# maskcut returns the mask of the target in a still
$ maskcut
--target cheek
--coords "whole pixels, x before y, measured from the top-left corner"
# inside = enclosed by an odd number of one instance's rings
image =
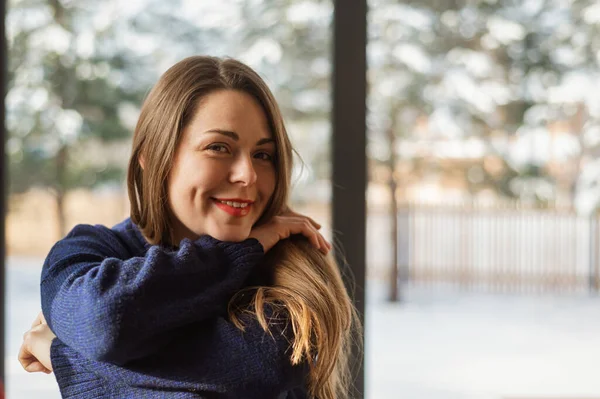
[[[183,162],[179,164],[176,173],[171,178],[172,183],[170,186],[170,191],[180,190],[189,192],[192,191],[196,194],[203,194],[222,186],[223,182],[227,180],[228,165],[217,162],[212,162],[205,160],[191,158],[193,159],[187,159]]]
[[[263,174],[259,180],[259,190],[261,194],[265,200],[265,203],[273,194],[275,189],[276,181],[276,176],[275,171],[271,170],[266,170]]]
[[[181,191],[185,187],[186,183],[186,175],[185,171],[189,169],[189,162],[188,158],[185,153],[183,154],[179,154],[175,159],[171,170],[169,174],[168,179],[167,185],[169,194],[175,194]]]

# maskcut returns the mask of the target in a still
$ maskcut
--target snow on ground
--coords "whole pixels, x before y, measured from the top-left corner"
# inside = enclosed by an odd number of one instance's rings
[[[523,398],[600,398],[600,298],[587,296],[569,297],[498,295],[432,291],[423,289],[405,289],[403,304],[392,304],[384,302],[381,284],[371,283],[369,287],[366,329],[366,366],[368,398],[478,399]]]
[[[444,291],[415,288],[403,290],[404,301],[398,305],[385,302],[385,287],[377,281],[370,281],[367,288],[366,351],[366,397],[370,399],[491,399],[514,398],[600,398],[600,298],[589,296],[535,296],[462,293],[448,289]],[[30,374],[23,371],[16,359],[22,336],[39,310],[39,295],[38,284],[41,259],[9,258],[7,266],[7,293],[6,386],[8,399],[59,399],[60,395],[52,375]]]

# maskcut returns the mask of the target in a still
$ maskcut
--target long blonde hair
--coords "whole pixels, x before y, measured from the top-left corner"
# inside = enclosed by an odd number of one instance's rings
[[[263,313],[266,305],[274,309],[275,319],[282,313],[289,318],[294,338],[292,343],[291,362],[296,365],[306,361],[310,367],[308,382],[308,389],[312,397],[329,399],[333,398],[348,397],[351,384],[350,356],[352,351],[352,344],[358,344],[360,323],[356,311],[346,290],[337,264],[331,255],[326,256],[319,252],[304,237],[294,236],[289,239],[280,241],[267,255],[266,263],[274,272],[273,284],[269,286],[247,288],[236,295],[230,303],[230,318],[240,329],[245,328],[239,317],[247,308],[238,307],[237,302],[248,291],[253,291],[250,310],[254,312],[263,328],[267,330],[270,322]]]
[[[180,61],[163,74],[144,102],[134,134],[132,151],[128,171],[128,189],[131,206],[131,218],[151,244],[173,245],[167,197],[167,181],[175,152],[183,130],[192,117],[201,99],[213,91],[224,89],[243,91],[256,99],[265,112],[276,146],[276,186],[269,203],[257,223],[261,224],[288,209],[288,202],[292,165],[292,149],[280,110],[269,88],[256,72],[237,60],[202,56],[193,56]],[[269,323],[264,311],[267,306],[285,313],[293,332],[291,364],[307,362],[309,366],[308,387],[310,395],[322,399],[331,399],[348,396],[350,385],[349,357],[353,336],[360,328],[355,309],[342,281],[340,269],[331,255],[325,256],[300,237],[281,241],[267,253],[265,260],[273,270],[272,285],[252,288],[251,307],[240,307],[240,294],[233,297],[230,303],[230,318],[240,329],[244,328],[239,317],[243,312],[252,311],[264,329],[269,331]],[[139,163],[144,159],[144,169]]]

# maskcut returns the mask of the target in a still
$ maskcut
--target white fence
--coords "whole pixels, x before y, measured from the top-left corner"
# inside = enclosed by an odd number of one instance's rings
[[[450,207],[435,207],[419,205],[402,207],[398,213],[399,235],[398,239],[399,255],[398,263],[400,279],[416,284],[452,284],[465,289],[532,292],[597,291],[600,285],[598,227],[598,216],[588,217],[578,216],[572,212],[541,209],[486,209]]]

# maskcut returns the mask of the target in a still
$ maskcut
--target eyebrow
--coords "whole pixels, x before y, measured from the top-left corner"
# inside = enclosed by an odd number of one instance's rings
[[[220,129],[211,129],[204,132],[205,133],[216,133],[224,135],[229,137],[236,141],[239,141],[239,136],[236,132]],[[258,146],[265,144],[272,143],[276,142],[275,141],[275,140],[271,138],[263,138],[259,140],[258,140],[256,144]]]

